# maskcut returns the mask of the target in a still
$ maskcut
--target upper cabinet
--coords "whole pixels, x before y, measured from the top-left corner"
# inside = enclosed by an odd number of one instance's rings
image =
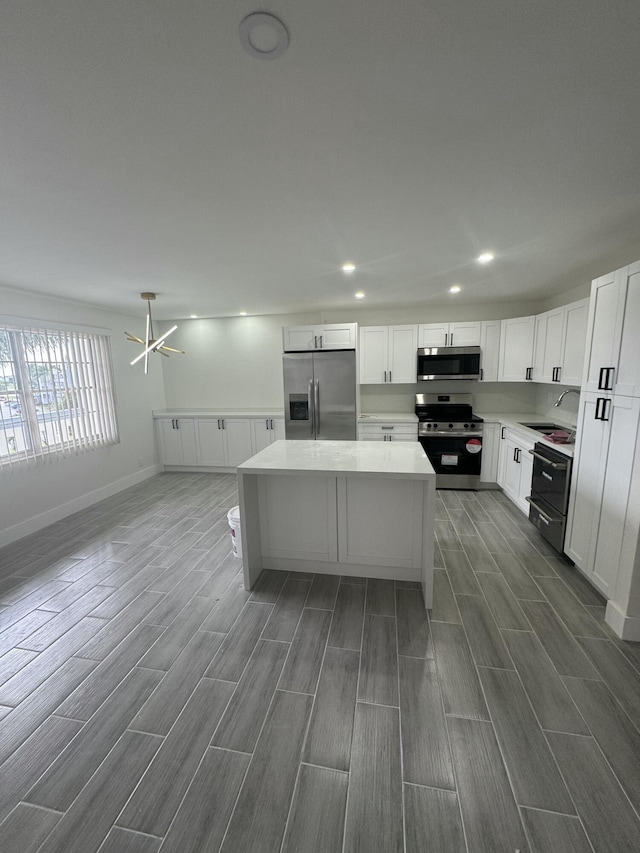
[[[532,379],[535,324],[536,319],[534,315],[503,320],[501,321],[498,377],[498,381],[511,382],[529,381]]]
[[[479,346],[481,342],[481,323],[473,321],[447,323],[423,324],[418,327],[418,347],[451,346]]]
[[[480,381],[491,382],[498,381],[499,355],[500,333],[501,321],[497,320],[481,321],[481,334],[480,338],[481,356],[481,362]]]
[[[314,350],[356,349],[357,323],[337,323],[303,326],[283,327],[283,352],[294,352]]]
[[[640,294],[640,261],[597,279],[592,284],[587,333],[587,347],[583,390],[599,392],[604,391],[623,396],[640,396]]]
[[[360,361],[360,384],[411,384],[416,382],[417,364],[417,325],[399,325],[397,326],[382,326],[360,327],[359,357]]]
[[[589,300],[584,299],[549,311],[536,316],[533,369],[532,380],[542,383],[559,383],[581,386],[586,338]]]

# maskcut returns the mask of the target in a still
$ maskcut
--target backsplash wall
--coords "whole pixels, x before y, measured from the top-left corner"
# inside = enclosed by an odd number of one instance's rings
[[[386,412],[409,413],[414,411],[416,393],[472,393],[474,409],[479,412],[499,412],[538,413],[536,391],[532,384],[516,383],[482,383],[475,381],[457,380],[459,381],[442,381],[422,382],[409,385],[360,385],[361,399],[361,409],[363,413]]]

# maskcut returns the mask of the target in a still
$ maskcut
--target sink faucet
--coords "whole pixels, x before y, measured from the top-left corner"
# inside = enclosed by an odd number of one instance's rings
[[[562,392],[557,400],[554,404],[555,407],[559,407],[561,405],[562,401],[567,394],[574,393],[579,396],[580,392],[575,389],[569,388]]]

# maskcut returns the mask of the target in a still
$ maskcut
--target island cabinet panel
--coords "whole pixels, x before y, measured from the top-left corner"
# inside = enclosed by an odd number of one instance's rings
[[[422,529],[423,487],[421,482],[406,480],[392,480],[381,478],[350,478],[338,477],[337,482],[338,524],[338,558],[341,562],[365,565],[385,565],[419,569],[422,561]]]
[[[274,475],[258,477],[258,494],[260,518],[260,534],[263,556],[269,558],[285,558],[297,560],[315,560],[323,562],[337,562],[336,495],[336,477]]]

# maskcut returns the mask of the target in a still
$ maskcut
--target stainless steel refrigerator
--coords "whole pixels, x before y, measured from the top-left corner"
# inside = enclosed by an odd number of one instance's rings
[[[322,440],[356,440],[356,364],[355,351],[337,351],[289,353],[283,355],[285,415],[285,430],[287,439]]]

